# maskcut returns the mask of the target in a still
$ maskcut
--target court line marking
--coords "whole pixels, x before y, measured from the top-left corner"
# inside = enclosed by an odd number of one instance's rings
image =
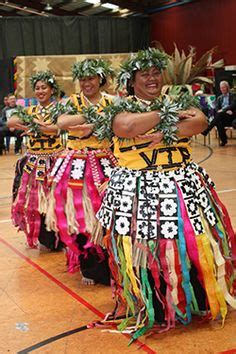
[[[227,190],[228,189],[224,190],[217,191],[218,194],[227,193],[236,191],[236,189],[229,189]]]
[[[1,237],[0,238],[0,242],[11,250],[15,253],[21,258],[23,259],[33,267],[44,275],[61,288],[82,305],[101,318],[104,319],[105,315],[96,308],[91,304],[76,293],[44,269],[40,267],[37,263],[33,262],[30,258],[26,256],[22,253],[16,248],[6,241]],[[147,345],[139,340],[137,340],[132,343],[137,345],[139,350],[140,349],[144,351],[149,354],[157,354],[157,352],[152,349]],[[130,339],[130,336],[126,335],[127,334],[123,334],[126,338]]]

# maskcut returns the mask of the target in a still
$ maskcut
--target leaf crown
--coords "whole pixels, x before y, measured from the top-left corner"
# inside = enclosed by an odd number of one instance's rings
[[[76,62],[72,67],[72,73],[73,81],[77,80],[75,79],[80,79],[85,77],[89,77],[99,75],[102,79],[106,79],[107,76],[114,76],[114,71],[111,67],[110,63],[108,61],[98,58],[100,59],[84,59],[86,60],[80,62]]]
[[[169,56],[165,52],[155,48],[147,48],[149,49],[139,51],[135,54],[132,54],[128,60],[121,64],[120,69],[117,80],[119,87],[125,86],[127,89],[127,85],[131,79],[133,79],[136,72],[140,70],[146,70],[154,66],[158,68],[161,71],[166,68]]]

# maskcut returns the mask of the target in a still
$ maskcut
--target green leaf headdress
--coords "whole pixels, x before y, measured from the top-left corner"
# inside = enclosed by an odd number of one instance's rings
[[[32,89],[34,90],[37,82],[40,81],[42,81],[48,84],[54,90],[53,95],[56,96],[59,94],[59,86],[55,78],[55,77],[51,71],[40,71],[30,77],[30,81]]]
[[[85,59],[84,61],[80,62],[76,62],[72,67],[72,71],[73,81],[77,80],[75,79],[80,79],[85,77],[89,77],[99,75],[102,79],[106,79],[107,76],[114,76],[114,71],[111,67],[110,63],[102,59]]]
[[[120,66],[120,71],[118,75],[118,87],[127,87],[130,81],[134,79],[135,73],[140,70],[146,70],[154,66],[158,68],[161,72],[167,66],[167,62],[169,57],[165,52],[155,48],[149,48],[146,50],[139,50],[137,54],[132,54],[130,58]]]

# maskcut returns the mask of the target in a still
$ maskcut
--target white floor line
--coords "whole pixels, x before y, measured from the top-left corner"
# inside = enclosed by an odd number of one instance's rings
[[[7,223],[13,221],[10,219],[6,219],[4,220],[0,220],[0,223]]]
[[[227,189],[229,190],[225,190],[217,191],[218,194],[223,193],[228,193],[236,191],[236,189]]]

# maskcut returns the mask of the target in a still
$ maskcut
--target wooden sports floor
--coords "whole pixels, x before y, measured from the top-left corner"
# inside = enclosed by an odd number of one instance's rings
[[[230,311],[223,329],[220,321],[214,321],[207,322],[198,317],[194,317],[192,324],[186,327],[180,325],[166,333],[143,337],[128,347],[129,338],[125,335],[114,333],[108,333],[98,328],[86,329],[87,324],[100,319],[113,308],[110,288],[101,285],[89,286],[82,285],[79,273],[70,275],[66,272],[65,257],[63,253],[41,253],[37,250],[26,249],[24,234],[16,230],[11,224],[10,215],[11,189],[15,163],[18,157],[11,153],[0,157],[0,354],[17,353],[88,354],[95,353],[99,354],[132,353],[185,354],[236,353],[236,312]],[[199,162],[206,169],[216,184],[216,188],[222,200],[228,208],[234,228],[236,229],[236,131],[234,137],[230,139],[227,146],[219,148],[217,139],[212,131],[210,146],[204,146],[202,135],[193,140],[193,153],[195,161]]]

